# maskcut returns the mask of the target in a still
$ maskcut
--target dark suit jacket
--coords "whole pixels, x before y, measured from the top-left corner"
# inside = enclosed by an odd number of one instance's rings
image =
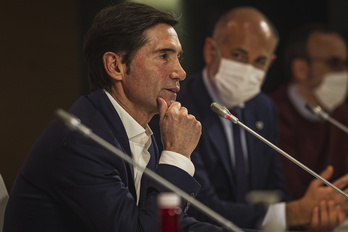
[[[19,231],[75,231],[121,232],[134,231],[144,231],[153,232],[158,230],[158,223],[156,199],[157,193],[166,190],[144,176],[142,180],[140,202],[136,207],[136,194],[133,179],[133,168],[110,152],[74,131],[69,131],[60,123],[54,120],[48,126],[32,149],[19,173],[10,195],[6,211],[4,228],[4,232]],[[82,122],[93,130],[93,132],[129,155],[131,155],[128,139],[122,123],[116,111],[104,92],[100,90],[79,99],[71,108],[69,112],[80,118]],[[158,165],[159,153],[154,140],[150,149],[151,157],[148,167],[190,194],[197,194],[200,185],[189,175],[185,171],[170,165]],[[222,231],[221,228],[205,224],[199,223],[193,219],[185,216],[182,222],[184,231]],[[182,208],[187,204],[183,201]]]
[[[202,186],[197,198],[211,208],[236,224],[244,228],[256,228],[258,224],[264,217],[266,210],[264,206],[260,204],[249,204],[242,202],[237,202],[235,197],[237,190],[228,146],[224,130],[221,122],[219,116],[210,109],[210,104],[213,102],[204,85],[202,75],[196,75],[190,77],[185,81],[181,90],[178,94],[178,100],[184,106],[188,108],[189,113],[195,116],[202,123],[202,135],[199,144],[191,157],[196,169],[194,177]],[[282,172],[281,164],[277,153],[271,148],[255,137],[246,131],[246,136],[248,153],[250,174],[249,183],[250,190],[279,190],[286,194],[286,189]],[[277,133],[277,125],[274,104],[263,94],[258,94],[257,96],[246,102],[241,121],[246,125],[276,145]],[[187,213],[195,217],[199,220],[213,222],[195,209],[191,208]],[[261,125],[262,129],[256,128],[256,124]],[[151,122],[152,125],[156,123]]]

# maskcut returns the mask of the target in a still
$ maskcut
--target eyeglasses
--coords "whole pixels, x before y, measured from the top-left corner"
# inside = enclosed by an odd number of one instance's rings
[[[343,69],[348,67],[348,61],[337,57],[326,58],[314,57],[309,57],[306,59],[310,62],[322,62],[326,64],[326,65],[332,69],[338,70]]]

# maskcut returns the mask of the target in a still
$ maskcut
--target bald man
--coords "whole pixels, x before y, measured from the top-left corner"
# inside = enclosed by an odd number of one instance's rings
[[[278,190],[283,200],[289,200],[282,173],[282,169],[278,154],[273,150],[255,137],[234,125],[229,121],[222,119],[210,109],[210,104],[215,101],[229,108],[243,123],[275,144],[277,139],[277,128],[275,108],[271,100],[259,91],[266,72],[275,58],[274,51],[278,42],[278,35],[276,30],[265,16],[254,8],[243,7],[231,10],[222,16],[215,25],[213,36],[206,38],[203,52],[206,65],[201,73],[188,78],[178,96],[178,101],[190,111],[202,123],[202,136],[198,145],[191,157],[196,169],[195,176],[202,186],[202,191],[196,196],[199,200],[243,228],[258,228],[262,225],[269,226],[272,222],[276,222],[279,228],[298,226],[311,226],[312,230],[330,229],[342,222],[344,215],[338,203],[344,202],[344,198],[328,187],[323,187],[320,181],[316,180],[312,182],[306,195],[297,201],[273,205],[269,208],[262,204],[253,204],[247,203],[246,198],[247,193],[254,190]],[[201,220],[212,221],[191,207],[189,214]],[[335,182],[341,187],[348,183],[347,176]],[[322,175],[327,179],[332,173],[332,169],[328,168]],[[328,195],[336,201],[319,201]]]

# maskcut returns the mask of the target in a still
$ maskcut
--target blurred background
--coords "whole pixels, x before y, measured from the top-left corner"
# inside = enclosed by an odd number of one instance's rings
[[[48,122],[54,118],[54,112],[57,108],[68,109],[73,102],[80,96],[89,92],[86,70],[82,58],[82,43],[84,35],[91,24],[96,12],[108,5],[123,1],[99,0],[30,0],[0,1],[0,76],[1,80],[0,101],[0,171],[9,192],[19,169],[23,163],[28,153]],[[202,49],[205,37],[209,35],[215,22],[220,14],[233,7],[245,5],[254,6],[267,15],[279,31],[280,37],[280,42],[276,52],[278,58],[269,71],[262,90],[269,93],[285,82],[283,78],[281,56],[287,37],[296,26],[308,22],[327,22],[333,24],[347,40],[348,34],[348,1],[344,0],[258,0],[144,0],[139,2],[145,3],[160,9],[173,12],[180,17],[181,22],[176,29],[179,35],[184,51],[183,66],[188,76],[193,73],[200,72],[203,66]]]

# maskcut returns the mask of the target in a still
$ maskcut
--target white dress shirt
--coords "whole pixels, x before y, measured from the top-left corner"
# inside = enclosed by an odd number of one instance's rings
[[[142,167],[146,167],[150,159],[150,153],[147,151],[151,144],[151,136],[153,133],[147,124],[146,129],[145,129],[121,107],[115,99],[106,91],[104,91],[108,97],[118,114],[121,120],[126,131],[128,137],[133,160]],[[170,151],[162,151],[159,163],[167,164],[175,166],[182,169],[192,176],[194,175],[194,166],[190,159],[178,153]],[[139,203],[140,193],[140,186],[141,180],[143,173],[143,169],[134,167],[134,179],[137,197],[137,204]]]

